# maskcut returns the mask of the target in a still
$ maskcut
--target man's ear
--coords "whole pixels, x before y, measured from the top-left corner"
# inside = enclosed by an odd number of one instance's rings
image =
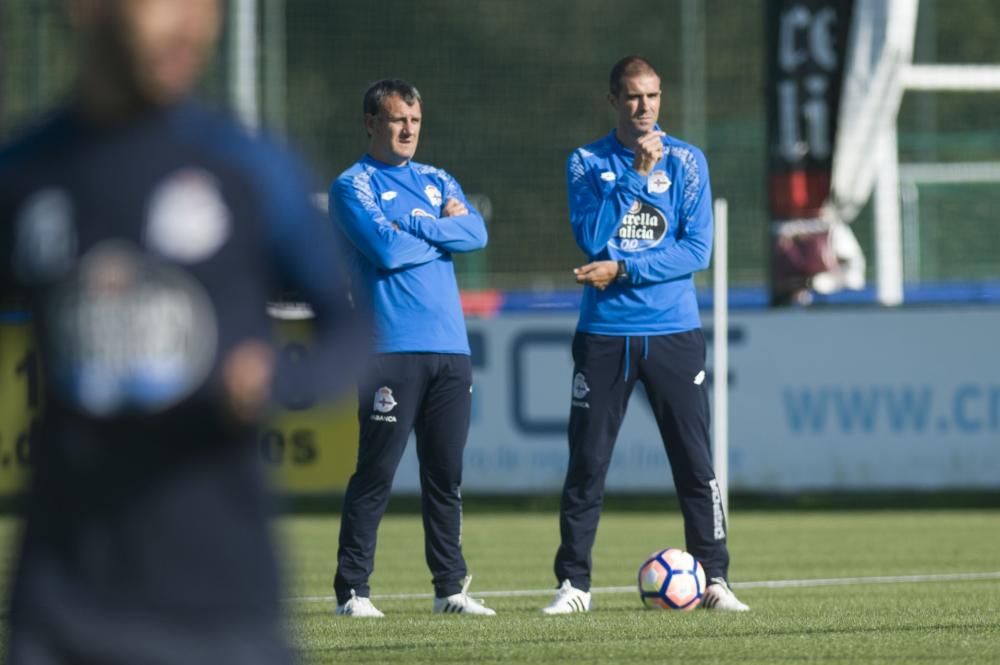
[[[377,120],[377,116],[375,115],[365,113],[364,117],[366,132],[370,138],[373,134],[374,127]]]
[[[613,94],[609,92],[607,98],[610,105],[613,109],[618,110],[618,101],[617,97]]]

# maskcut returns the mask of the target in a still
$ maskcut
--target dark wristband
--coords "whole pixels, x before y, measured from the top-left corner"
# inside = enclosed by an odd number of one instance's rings
[[[622,283],[627,282],[629,277],[625,260],[618,260],[617,262],[618,268],[615,279],[617,282]]]

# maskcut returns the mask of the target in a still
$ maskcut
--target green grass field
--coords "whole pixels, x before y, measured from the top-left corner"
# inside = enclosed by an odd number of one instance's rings
[[[465,513],[464,548],[474,578],[470,593],[485,592],[487,604],[499,611],[496,618],[431,615],[430,582],[423,556],[422,530],[419,515],[388,515],[383,523],[372,585],[374,602],[388,615],[383,620],[355,620],[333,616],[332,584],[338,517],[286,517],[278,525],[288,560],[289,630],[306,663],[740,663],[812,662],[835,663],[1000,663],[1000,574],[977,580],[861,583],[822,586],[808,580],[1000,572],[1000,510],[882,511],[768,511],[735,513],[731,528],[732,580],[752,612],[738,615],[698,610],[686,613],[644,610],[636,593],[599,589],[634,586],[637,566],[652,549],[682,544],[682,524],[675,514],[623,511],[604,514],[595,550],[594,609],[588,614],[546,618],[537,610],[549,601],[555,583],[550,568],[557,541],[557,518],[554,512],[490,512],[478,507]],[[763,588],[752,584],[768,580],[802,580],[804,585]],[[13,529],[12,519],[0,522],[0,537],[5,541]]]
[[[779,588],[736,587],[739,597],[752,606],[752,613],[738,615],[709,612],[670,613],[643,609],[635,592],[596,592],[591,614],[546,618],[537,610],[549,601],[555,582],[550,568],[557,541],[556,514],[466,512],[464,548],[474,579],[470,592],[541,591],[536,595],[487,596],[487,604],[499,612],[495,618],[432,615],[428,598],[409,599],[392,596],[430,594],[429,574],[424,563],[420,519],[414,515],[388,516],[383,523],[372,586],[373,600],[388,615],[382,620],[353,620],[332,616],[333,602],[315,599],[330,595],[337,518],[289,518],[281,526],[294,571],[290,583],[289,615],[293,638],[309,663],[558,663],[738,663],[813,662],[836,663],[1000,663],[1000,575],[981,580],[875,583]],[[734,582],[1000,572],[1000,510],[982,511],[772,512],[735,513],[730,536]],[[642,558],[656,548],[683,543],[680,517],[652,513],[608,512],[602,521],[595,550],[595,588],[632,586]]]

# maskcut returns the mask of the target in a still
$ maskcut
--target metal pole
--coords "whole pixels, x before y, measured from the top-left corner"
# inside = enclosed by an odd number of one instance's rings
[[[715,230],[713,272],[713,398],[714,411],[713,428],[715,474],[721,496],[724,514],[728,515],[728,449],[729,445],[728,388],[728,204],[726,199],[716,199],[714,206],[714,222]]]
[[[232,37],[230,43],[230,99],[234,112],[244,125],[254,131],[260,124],[260,118],[258,102],[258,50],[257,27],[257,0],[233,0],[230,4],[230,17],[232,29]]]
[[[902,239],[903,247],[903,273],[904,281],[916,282],[921,280],[920,269],[920,251],[919,190],[917,183],[911,180],[900,180],[901,215],[903,235]]]
[[[6,65],[7,67],[6,55],[10,47],[5,42],[6,32],[5,27],[8,21],[3,19],[0,23],[0,136],[2,136],[6,127],[7,111],[6,103],[5,86],[7,75]],[[0,17],[7,18],[4,0],[0,0]]]
[[[937,48],[937,31],[936,2],[923,2],[919,10],[922,20],[918,24],[914,39],[914,48],[916,59],[922,62],[932,63],[938,61]],[[918,95],[915,100],[917,115],[917,125],[920,131],[929,134],[936,134],[938,130],[937,95]],[[925,143],[918,143],[917,152],[921,161],[929,162],[938,160],[938,151],[936,147]],[[907,274],[907,278],[913,277]]]
[[[903,300],[903,268],[901,235],[902,231],[899,195],[898,152],[895,118],[886,123],[876,140],[875,157],[879,166],[874,195],[876,271],[877,298],[881,304],[891,306],[900,305]]]
[[[31,6],[33,49],[32,55],[34,60],[31,72],[31,111],[36,114],[42,112],[45,107],[45,101],[48,79],[48,65],[47,58],[48,52],[49,32],[47,12],[47,4],[40,0],[36,0]]]
[[[706,86],[706,38],[705,9],[703,0],[683,0],[681,7],[681,26],[680,35],[683,58],[682,75],[682,111],[684,139],[689,142],[705,148]]]
[[[286,129],[286,0],[264,0],[263,35],[265,45],[264,52],[264,86],[265,122],[270,129],[284,136]]]

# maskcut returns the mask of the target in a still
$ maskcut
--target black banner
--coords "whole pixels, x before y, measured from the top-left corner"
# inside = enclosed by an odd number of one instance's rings
[[[829,225],[821,218],[821,210],[830,193],[832,166],[848,31],[854,0],[767,0],[767,41],[768,47],[766,89],[768,124],[768,186],[771,221],[771,301],[773,305],[793,304],[808,289],[811,277],[832,268],[833,257],[828,244]]]

